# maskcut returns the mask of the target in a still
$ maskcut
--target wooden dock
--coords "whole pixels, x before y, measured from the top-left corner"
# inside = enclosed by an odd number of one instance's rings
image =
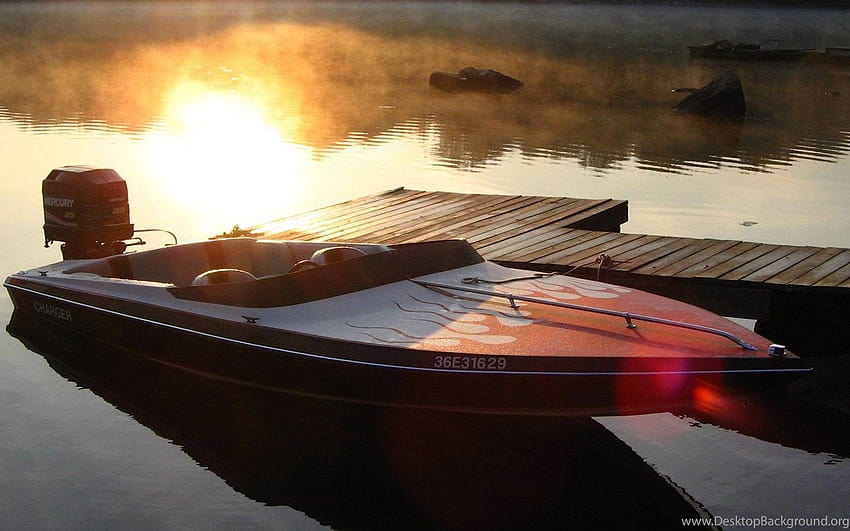
[[[760,331],[772,339],[797,347],[804,339],[807,346],[845,334],[850,339],[850,319],[850,249],[776,245],[739,241],[620,233],[620,225],[628,219],[628,201],[609,199],[592,200],[557,197],[492,195],[418,191],[400,188],[299,214],[250,228],[252,234],[268,239],[356,241],[388,244],[451,238],[467,239],[487,260],[527,269],[569,271],[574,275],[607,281],[656,293],[697,304],[724,315],[759,320]]]
[[[400,188],[344,202],[250,228],[253,233],[272,239],[325,239],[382,243],[397,243],[452,238],[465,238],[478,248],[485,244],[515,238],[527,232],[563,227],[610,231],[618,231],[621,224],[627,221],[628,201],[607,199],[603,200],[576,199],[563,197],[511,196],[418,191]]]

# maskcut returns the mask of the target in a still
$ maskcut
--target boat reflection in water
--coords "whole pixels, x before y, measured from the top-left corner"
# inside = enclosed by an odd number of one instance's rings
[[[415,528],[552,528],[584,523],[606,527],[641,518],[665,528],[679,523],[682,517],[699,516],[696,508],[675,488],[611,433],[591,418],[569,418],[497,416],[381,408],[328,401],[258,390],[214,380],[153,362],[129,345],[118,347],[15,312],[7,330],[44,359],[62,376],[89,389],[177,445],[202,466],[208,468],[235,489],[259,503],[292,507],[325,524],[340,529]]]

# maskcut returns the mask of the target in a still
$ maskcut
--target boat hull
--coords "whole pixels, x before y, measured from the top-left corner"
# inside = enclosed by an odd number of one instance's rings
[[[501,356],[459,352],[418,351],[413,356],[408,348],[354,342],[263,327],[249,321],[238,323],[142,303],[16,280],[6,281],[17,313],[60,326],[70,334],[93,335],[103,342],[125,346],[131,343],[134,353],[162,364],[211,378],[270,391],[376,405],[502,414],[582,416],[586,415],[643,413],[689,407],[708,393],[733,393],[782,382],[809,370],[806,363],[798,358],[676,358],[604,356]]]

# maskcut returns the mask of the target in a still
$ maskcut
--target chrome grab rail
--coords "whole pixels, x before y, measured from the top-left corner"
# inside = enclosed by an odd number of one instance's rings
[[[619,317],[625,319],[628,329],[634,329],[638,326],[632,321],[643,321],[699,331],[724,337],[732,341],[747,350],[756,351],[756,347],[726,331],[710,327],[684,322],[651,316],[574,304],[554,301],[533,297],[503,293],[482,289],[411,279],[415,283],[427,288],[434,288],[465,292],[507,299],[512,309],[518,309],[517,301],[526,302],[588,312]]]

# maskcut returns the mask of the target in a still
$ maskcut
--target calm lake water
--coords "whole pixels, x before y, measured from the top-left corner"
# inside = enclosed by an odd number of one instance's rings
[[[778,38],[788,47],[850,46],[850,10],[412,2],[137,2],[0,3],[0,208],[6,213],[0,233],[0,269],[4,274],[59,259],[59,250],[42,248],[40,182],[54,166],[85,164],[115,168],[128,182],[135,226],[171,229],[185,242],[390,188],[629,199],[631,216],[623,231],[850,248],[850,66],[807,61],[777,64],[745,64],[689,59],[685,46],[722,38],[756,43]],[[817,518],[836,528],[850,528],[850,421],[846,414],[796,399],[768,396],[734,401],[714,396],[695,411],[590,419],[513,419],[377,410],[246,393],[144,365],[126,351],[15,320],[0,340],[0,528],[172,529],[457,528],[671,527],[692,516],[718,517],[724,528],[742,527],[740,518]],[[672,113],[682,95],[671,88],[700,87],[728,68],[736,68],[744,87],[749,113],[741,123],[713,123]],[[501,71],[526,82],[521,92],[508,96],[443,96],[428,89],[430,71],[454,71],[469,65]],[[11,302],[0,297],[0,321],[12,322]]]

